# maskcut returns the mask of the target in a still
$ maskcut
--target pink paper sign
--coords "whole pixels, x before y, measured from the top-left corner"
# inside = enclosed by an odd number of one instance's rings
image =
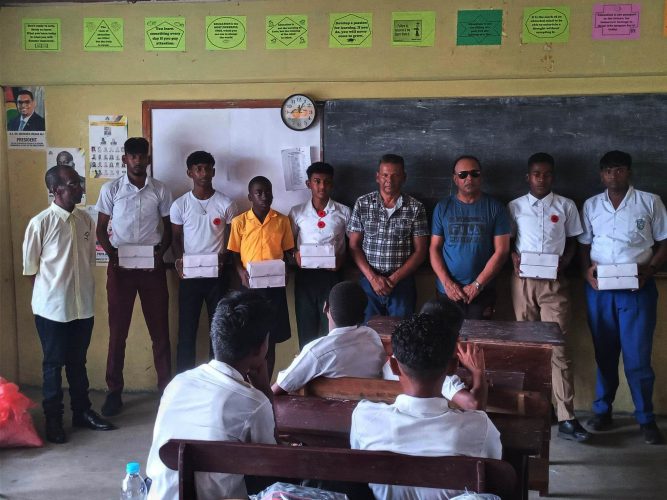
[[[592,38],[596,40],[619,40],[638,39],[640,34],[640,4],[627,3],[609,4],[598,3],[594,5],[593,9],[592,30]]]

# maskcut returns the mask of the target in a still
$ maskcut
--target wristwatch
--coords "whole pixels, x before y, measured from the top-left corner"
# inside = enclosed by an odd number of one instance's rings
[[[483,290],[483,285],[476,280],[471,283],[476,287],[476,289],[479,291]]]

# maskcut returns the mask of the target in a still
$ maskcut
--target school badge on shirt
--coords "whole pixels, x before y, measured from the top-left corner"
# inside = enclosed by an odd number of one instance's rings
[[[645,226],[645,220],[642,218],[640,218],[636,220],[636,225],[638,230],[643,230]]]

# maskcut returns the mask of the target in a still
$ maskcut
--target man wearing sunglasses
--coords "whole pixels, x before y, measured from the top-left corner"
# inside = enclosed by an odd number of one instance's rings
[[[495,305],[494,279],[502,267],[509,254],[510,224],[504,205],[481,191],[482,170],[479,160],[473,156],[466,155],[458,158],[454,162],[452,178],[458,192],[440,201],[434,210],[430,248],[430,262],[435,273],[438,296],[456,303],[461,307],[466,319],[490,319]]]

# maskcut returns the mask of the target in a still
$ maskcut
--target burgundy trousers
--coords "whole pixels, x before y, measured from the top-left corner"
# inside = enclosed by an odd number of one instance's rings
[[[106,374],[106,381],[109,392],[122,392],[124,385],[123,373],[126,343],[136,295],[139,294],[142,309],[151,339],[154,363],[157,374],[157,384],[160,391],[164,390],[171,377],[171,357],[169,336],[168,315],[169,300],[165,269],[146,270],[134,269],[125,269],[109,265],[107,273],[107,285],[109,328],[110,332]]]

